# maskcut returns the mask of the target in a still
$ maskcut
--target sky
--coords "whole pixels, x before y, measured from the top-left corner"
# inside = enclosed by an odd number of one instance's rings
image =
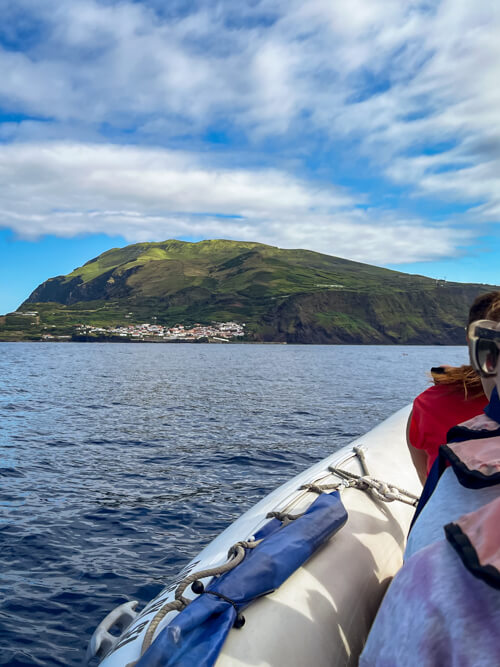
[[[217,238],[258,241],[285,248],[305,248],[358,261],[448,280],[500,284],[500,5],[495,1],[443,0],[81,0],[0,0],[0,313],[14,310],[42,280],[69,272],[104,251],[131,243],[175,238],[190,241]]]

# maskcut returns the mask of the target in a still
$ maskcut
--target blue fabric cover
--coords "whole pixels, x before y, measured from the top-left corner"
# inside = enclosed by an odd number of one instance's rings
[[[496,385],[492,392],[489,403],[484,409],[484,411],[489,418],[500,424],[500,401],[498,391]]]
[[[284,526],[275,519],[270,521],[256,538],[266,535],[260,545],[247,552],[243,562],[233,570],[218,578],[214,578],[204,593],[197,598],[162,631],[139,661],[135,667],[209,667],[215,663],[226,638],[234,623],[237,612],[232,604],[209,593],[214,590],[235,602],[238,612],[246,608],[253,600],[275,590],[297,569],[331,536],[344,525],[347,519],[347,513],[337,492],[320,495],[303,516]],[[252,630],[246,626],[240,631]]]

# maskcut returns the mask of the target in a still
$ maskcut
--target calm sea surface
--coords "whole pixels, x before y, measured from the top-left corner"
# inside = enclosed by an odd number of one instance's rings
[[[429,384],[425,373],[432,365],[466,363],[466,347],[399,347],[154,344],[0,344],[0,665],[83,665],[87,642],[95,627],[113,607],[129,599],[148,602],[179,569],[230,522],[282,482],[359,436],[407,403]]]

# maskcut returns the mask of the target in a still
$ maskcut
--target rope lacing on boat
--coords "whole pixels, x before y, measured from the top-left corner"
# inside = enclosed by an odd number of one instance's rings
[[[182,580],[176,589],[174,594],[175,598],[172,602],[165,604],[155,615],[149,625],[144,637],[141,649],[141,657],[151,644],[156,630],[162,619],[171,611],[182,611],[192,601],[183,595],[186,588],[192,584],[199,583],[197,592],[203,592],[204,588],[200,581],[205,578],[219,576],[230,571],[239,565],[245,557],[245,549],[253,549],[263,540],[249,540],[247,541],[241,541],[232,546],[228,552],[228,561],[222,565],[211,568],[198,571],[187,576]],[[133,663],[129,663],[128,667],[132,667]]]
[[[267,514],[266,517],[268,519],[276,518],[285,526],[297,519],[303,516],[303,513],[294,515],[289,513],[276,511],[272,511]]]
[[[337,475],[342,481],[326,484],[310,483],[302,485],[300,489],[307,490],[311,492],[319,494],[336,490],[342,487],[347,488],[355,488],[360,490],[369,492],[374,499],[384,502],[389,502],[398,501],[416,507],[420,498],[416,495],[402,488],[375,478],[370,475],[363,450],[359,447],[353,447],[353,450],[360,460],[363,475],[359,475],[335,466],[329,466],[328,469],[331,473]]]
[[[374,499],[384,502],[389,502],[398,501],[416,507],[418,503],[419,497],[404,489],[377,479],[367,475],[357,475],[348,471],[333,467],[328,467],[331,472],[343,478],[343,485],[349,488],[356,488],[363,491],[368,491]]]

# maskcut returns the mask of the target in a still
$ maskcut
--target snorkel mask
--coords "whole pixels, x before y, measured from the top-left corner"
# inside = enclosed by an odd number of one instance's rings
[[[500,323],[489,320],[478,320],[470,324],[468,328],[468,340],[471,362],[476,371],[483,377],[491,377],[497,375],[500,356]]]

